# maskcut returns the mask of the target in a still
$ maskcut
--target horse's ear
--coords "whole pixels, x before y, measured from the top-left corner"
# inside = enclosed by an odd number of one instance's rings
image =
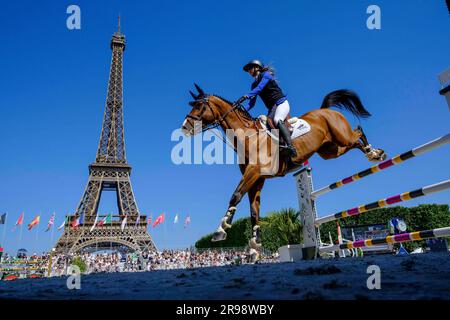
[[[199,93],[200,96],[204,96],[205,94],[203,90],[195,83],[194,84],[194,85]]]
[[[198,95],[197,97],[192,91],[189,91],[189,92],[195,101],[196,100],[198,99]]]

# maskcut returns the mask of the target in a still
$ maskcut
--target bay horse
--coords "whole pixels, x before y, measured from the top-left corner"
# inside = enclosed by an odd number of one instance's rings
[[[247,193],[250,203],[252,231],[252,236],[249,242],[251,261],[255,262],[259,254],[257,249],[261,246],[259,228],[260,196],[265,180],[274,177],[281,177],[297,169],[316,152],[324,159],[336,158],[355,148],[363,152],[370,161],[382,161],[387,157],[382,149],[376,149],[371,147],[360,125],[354,131],[344,116],[339,112],[328,108],[335,107],[347,110],[358,118],[367,118],[371,115],[364,107],[357,94],[349,90],[339,90],[331,92],[325,96],[320,109],[310,111],[300,117],[310,124],[310,131],[292,140],[298,156],[291,158],[287,150],[273,146],[269,143],[260,143],[269,140],[274,140],[262,127],[261,122],[255,119],[241,106],[228,101],[220,96],[207,94],[195,83],[198,94],[190,93],[195,100],[188,103],[193,108],[186,117],[181,128],[186,136],[191,136],[219,126],[226,132],[232,129],[236,133],[231,141],[233,149],[237,151],[240,145],[245,147],[241,150],[244,162],[239,164],[242,178],[231,197],[226,214],[221,221],[211,240],[216,241],[226,240],[226,229],[230,228],[238,204]],[[259,160],[251,164],[249,160],[252,152],[261,153],[271,157],[277,155],[277,160],[272,163],[263,163]],[[246,143],[250,136],[258,136],[258,144]]]

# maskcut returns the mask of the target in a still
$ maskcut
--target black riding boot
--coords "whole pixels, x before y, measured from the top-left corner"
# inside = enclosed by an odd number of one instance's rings
[[[288,149],[291,155],[291,157],[296,157],[297,155],[296,149],[293,147],[291,138],[290,133],[287,127],[285,126],[284,121],[280,120],[279,122],[278,120],[278,125],[279,131],[280,133],[287,145],[287,149]]]

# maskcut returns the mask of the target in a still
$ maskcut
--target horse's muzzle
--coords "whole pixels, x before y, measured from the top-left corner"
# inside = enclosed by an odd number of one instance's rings
[[[193,127],[187,119],[185,119],[182,125],[181,130],[186,137],[188,137],[194,135],[194,129]]]

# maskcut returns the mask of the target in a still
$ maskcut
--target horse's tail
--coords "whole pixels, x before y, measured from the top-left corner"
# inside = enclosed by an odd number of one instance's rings
[[[360,99],[356,93],[350,90],[342,89],[331,92],[325,96],[320,109],[329,108],[333,106],[338,108],[345,109],[353,114],[359,118],[367,118],[371,116],[371,115],[364,107]]]

